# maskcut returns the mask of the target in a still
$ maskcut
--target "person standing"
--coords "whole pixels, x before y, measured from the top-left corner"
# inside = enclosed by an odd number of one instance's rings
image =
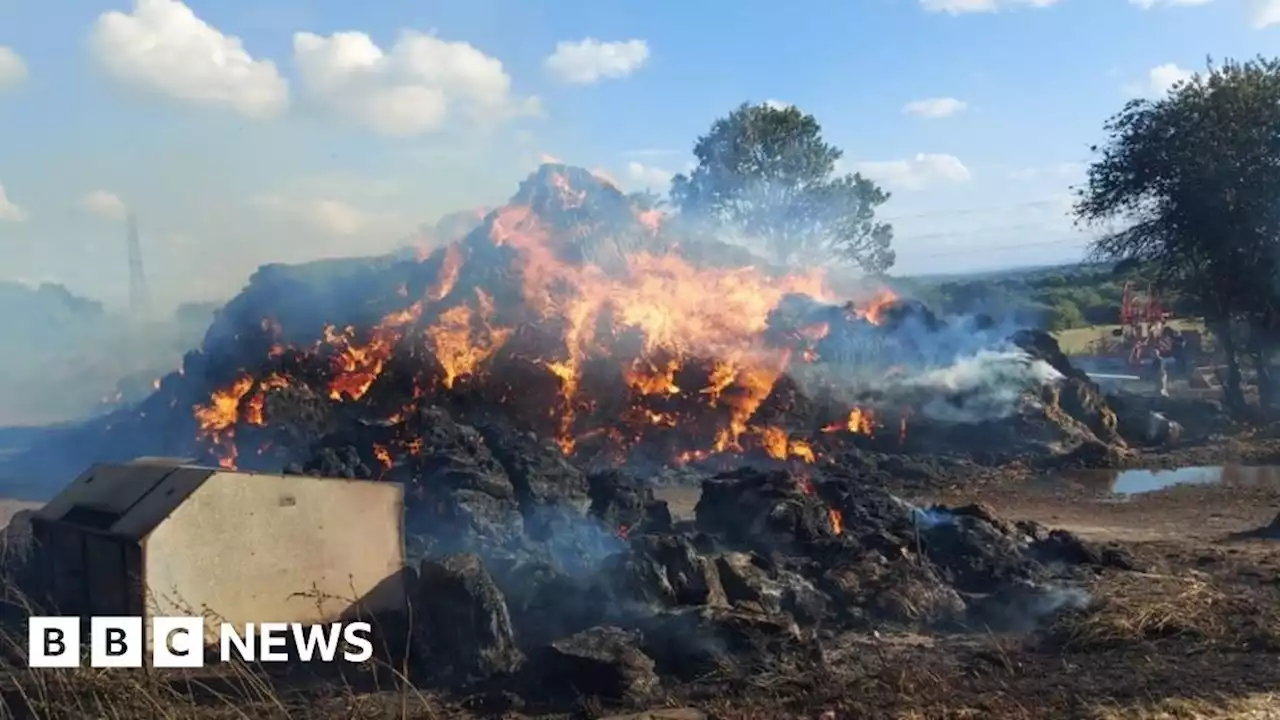
[[[1161,397],[1169,398],[1168,385],[1168,359],[1162,350],[1157,347],[1153,351],[1152,369],[1158,392]]]

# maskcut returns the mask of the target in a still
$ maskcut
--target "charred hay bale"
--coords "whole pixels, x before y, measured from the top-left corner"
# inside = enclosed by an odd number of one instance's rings
[[[587,479],[583,472],[568,462],[557,448],[531,434],[518,432],[506,424],[489,421],[477,427],[490,451],[504,469],[512,486],[524,520],[525,530],[531,540],[545,541],[554,537],[557,526],[571,523],[585,515],[590,502]]]
[[[743,610],[761,613],[776,613],[781,611],[782,585],[772,578],[765,560],[755,553],[730,552],[716,557],[714,561],[727,600],[730,604]]]
[[[1185,429],[1189,434],[1199,437],[1204,437],[1231,431],[1236,423],[1221,401],[1213,398],[1189,397],[1180,397],[1162,398],[1157,396],[1145,400],[1154,404],[1153,410],[1161,413]]]
[[[691,680],[712,674],[740,676],[773,670],[800,669],[807,673],[820,672],[825,665],[825,659],[814,637],[804,633],[792,619],[784,615],[764,615],[723,608],[704,607],[663,612],[646,619],[641,627],[644,638],[643,651],[655,660],[660,674],[674,676],[682,680]]]
[[[608,528],[614,528],[622,535],[654,531],[660,532],[670,530],[672,523],[672,516],[666,502],[655,498],[652,488],[644,481],[617,470],[606,470],[588,475],[590,513]]]
[[[1016,531],[1026,542],[1033,543],[1042,539],[1047,536],[1049,529],[1034,520],[1019,520],[1014,522],[1014,527]]]
[[[939,480],[940,472],[936,466],[930,464],[930,458],[913,457],[896,454],[890,454],[879,463],[878,469],[897,480],[903,480],[920,483],[926,486],[933,486]]]
[[[1149,416],[1148,420],[1146,437],[1151,444],[1161,446],[1176,445],[1185,433],[1184,428],[1181,424],[1168,418],[1163,412],[1152,412]]]
[[[1150,398],[1125,393],[1108,396],[1109,403],[1117,415],[1119,432],[1129,443],[1151,447],[1174,445],[1190,430],[1192,434],[1203,437],[1221,431],[1231,423],[1229,416],[1223,411],[1220,405],[1211,401],[1188,401],[1170,398]]]
[[[719,475],[703,482],[701,496],[695,508],[696,525],[699,530],[722,538],[727,542],[738,547],[771,549],[803,547],[821,540],[835,538],[828,507],[822,500],[811,494],[809,481],[785,471],[760,471],[749,468]]]
[[[730,552],[715,557],[715,565],[727,600],[733,607],[747,612],[769,614],[786,613],[802,625],[816,624],[829,615],[829,598],[804,577],[796,572],[779,567],[757,554]]]
[[[584,697],[605,699],[630,703],[640,702],[654,693],[660,682],[655,670],[655,662],[640,649],[642,638],[641,633],[612,626],[596,626],[557,640],[531,654],[534,661],[530,666],[536,668],[537,695],[544,698],[574,701]]]
[[[1023,329],[1013,334],[1010,339],[1013,343],[1033,357],[1044,361],[1065,376],[1071,376],[1079,372],[1072,365],[1068,357],[1063,353],[1057,340],[1050,334],[1040,330],[1032,329]]]
[[[910,299],[897,299],[883,306],[880,310],[878,319],[880,328],[887,333],[895,333],[907,326],[914,325],[928,332],[937,332],[945,328],[946,324],[921,301]]]
[[[1001,534],[1007,536],[1014,535],[1016,531],[1014,526],[998,516],[992,507],[984,503],[978,502],[952,508],[948,508],[944,506],[936,506],[931,509],[935,512],[946,514],[957,517],[969,517],[984,522]]]
[[[269,389],[263,396],[262,416],[271,420],[267,425],[243,427],[237,430],[237,438],[244,447],[258,447],[263,460],[277,459],[277,467],[291,462],[304,461],[308,458],[292,456],[301,449],[345,444],[332,438],[339,426],[339,420],[329,399],[308,386],[290,385],[285,387]]]
[[[431,481],[428,485],[470,489],[503,498],[515,498],[514,488],[502,464],[494,457],[483,436],[473,427],[455,423],[447,412],[439,408],[426,408],[419,412],[421,450],[416,455],[416,467]]]
[[[1083,423],[1102,441],[1108,443],[1124,442],[1117,431],[1118,422],[1115,412],[1109,407],[1099,386],[1086,378],[1068,377],[1062,381],[1059,392],[1059,406],[1070,415]]]
[[[1043,563],[1059,563],[1076,566],[1086,566],[1097,569],[1110,568],[1130,571],[1139,569],[1137,562],[1130,551],[1115,543],[1109,543],[1101,546],[1087,541],[1072,532],[1060,528],[1049,531],[1044,537],[1036,540],[1030,545],[1030,552]]]
[[[424,561],[420,564],[418,584],[412,597],[414,659],[427,675],[436,679],[463,683],[477,681],[516,670],[522,660],[504,596],[477,555],[465,554]]]
[[[958,515],[935,507],[931,512],[932,524],[920,530],[920,544],[929,560],[935,565],[948,583],[963,592],[978,593],[989,593],[1014,581],[1036,579],[1044,574],[1045,568],[1032,557],[1018,537],[1004,532],[1009,527],[1003,523],[997,525],[976,514]]]
[[[862,610],[860,619],[864,621],[895,623],[918,627],[945,627],[962,620],[967,610],[966,603],[956,589],[946,582],[932,565],[918,562],[889,562],[874,556],[857,565],[834,569],[825,580],[831,584],[836,602]]]
[[[874,543],[874,536],[897,536],[904,543],[915,534],[915,521],[910,507],[883,489],[872,484],[855,479],[847,475],[841,476],[826,474],[814,482],[814,488],[823,505],[839,511],[844,535],[856,538],[867,538]]]
[[[307,462],[301,466],[293,465],[286,468],[286,472],[292,472],[323,477],[358,479],[368,479],[373,477],[373,470],[365,462],[357,448],[351,445],[329,446],[317,448]]]
[[[478,431],[471,427],[454,423],[442,409],[430,408],[419,413],[422,432],[418,449],[393,471],[393,477],[403,478],[410,489],[406,522],[407,532],[427,537],[430,552],[437,554],[510,544],[520,539],[523,525],[515,490],[503,466],[495,459]]]
[[[1038,330],[1024,329],[1014,334],[1010,339],[1028,354],[1047,363],[1063,375],[1063,380],[1058,385],[1051,403],[1084,424],[1104,443],[1114,443],[1122,440],[1117,430],[1117,420],[1115,412],[1109,407],[1100,387],[1089,378],[1088,374],[1074,367],[1055,339],[1047,333]]]
[[[519,646],[528,651],[606,621],[608,615],[615,611],[612,598],[599,589],[598,571],[590,575],[570,574],[556,562],[544,560],[499,560],[491,563],[494,580],[503,592]]]
[[[624,603],[637,603],[645,607],[663,607],[714,605],[725,606],[727,601],[714,563],[698,554],[689,539],[679,535],[646,535],[632,536],[628,551],[608,558],[603,569],[603,575],[611,596]]]

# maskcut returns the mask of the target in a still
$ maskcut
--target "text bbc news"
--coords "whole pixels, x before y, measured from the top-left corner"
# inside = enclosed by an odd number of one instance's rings
[[[308,625],[297,623],[265,622],[240,625],[219,623],[220,662],[288,662],[292,657],[305,661],[361,663],[373,656],[371,623],[360,622]],[[89,658],[91,668],[143,667],[145,638],[143,630],[143,618],[134,616],[90,617]],[[205,666],[205,619],[199,616],[151,617],[151,666],[159,668],[192,668]],[[34,616],[29,618],[27,665],[37,668],[57,668],[80,667],[82,660],[82,618],[67,616]]]

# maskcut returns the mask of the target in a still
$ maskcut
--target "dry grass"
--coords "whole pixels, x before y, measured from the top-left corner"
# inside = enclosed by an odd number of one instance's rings
[[[1224,648],[1280,647],[1280,619],[1275,608],[1261,606],[1251,598],[1226,594],[1207,579],[1192,574],[1175,576],[1135,573],[1118,577],[1099,588],[1093,606],[1085,610],[1063,614],[1049,627],[1041,639],[1067,652],[1102,652],[1143,646],[1164,641],[1177,641],[1183,644]]]
[[[89,718],[132,720],[141,718],[223,720],[377,718],[430,719],[459,716],[452,709],[415,687],[409,680],[403,658],[394,660],[389,650],[359,665],[298,663],[264,665],[256,662],[232,661],[195,669],[117,668],[28,668],[25,617],[43,614],[15,582],[26,548],[9,544],[15,539],[7,534],[0,538],[0,663],[0,718],[30,718],[34,720],[82,720]]]
[[[1259,693],[1240,698],[1224,698],[1215,700],[1193,699],[1167,699],[1158,701],[1150,706],[1133,706],[1111,705],[1095,708],[1091,720],[1269,720],[1280,718],[1280,693]]]
[[[0,717],[29,718],[36,720],[81,720],[88,718],[131,720],[138,718],[241,720],[301,718],[427,718],[457,717],[450,707],[420,691],[380,662],[339,674],[311,675],[295,672],[284,673],[253,663],[228,663],[197,670],[66,668],[27,668],[24,658],[25,642],[18,644],[9,632],[0,637],[6,658],[0,665]],[[378,675],[393,675],[391,682],[370,681]]]

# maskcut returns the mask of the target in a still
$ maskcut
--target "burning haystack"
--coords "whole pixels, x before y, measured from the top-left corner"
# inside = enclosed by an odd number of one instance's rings
[[[614,186],[578,168],[546,164],[523,183],[515,196],[465,237],[418,258],[323,262],[299,267],[265,266],[221,313],[199,350],[186,356],[182,370],[162,379],[150,399],[56,440],[67,471],[78,472],[84,462],[151,454],[196,457],[226,466],[277,471],[341,449],[348,473],[390,477],[432,430],[418,422],[427,408],[442,408],[466,423],[501,420],[515,429],[554,440],[568,459],[585,466],[715,464],[723,468],[747,458],[808,462],[856,447],[894,453],[991,451],[1026,454],[1069,450],[1106,429],[1091,406],[1055,414],[1057,394],[1040,404],[1034,395],[1066,375],[1036,342],[1009,343],[1009,329],[982,317],[942,321],[922,306],[880,290],[857,302],[843,302],[822,273],[771,269],[740,248],[714,243],[682,244],[656,211],[638,211]]]
[[[821,274],[772,270],[729,246],[683,246],[654,213],[637,212],[614,187],[579,169],[547,164],[465,238],[420,257],[263,268],[224,310],[198,350],[144,402],[58,437],[29,456],[47,464],[53,452],[75,472],[88,460],[126,459],[138,455],[195,456],[229,467],[386,479],[410,489],[406,533],[420,564],[414,606],[425,620],[413,627],[421,674],[449,684],[496,682],[534,696],[642,698],[671,682],[791,666],[811,674],[826,661],[819,633],[893,625],[959,628],[1021,625],[1080,599],[1066,587],[1083,573],[1130,564],[1121,552],[1091,548],[1069,534],[1001,520],[982,507],[920,509],[896,499],[876,481],[907,466],[881,458],[923,451],[971,451],[1001,443],[1025,450],[1067,440],[1096,442],[1104,411],[1082,401],[1097,390],[1038,344],[1036,333],[1016,338],[987,318],[945,321],[884,291],[861,302],[841,302]],[[639,478],[658,465],[688,465],[703,477],[693,520],[681,518]]]

